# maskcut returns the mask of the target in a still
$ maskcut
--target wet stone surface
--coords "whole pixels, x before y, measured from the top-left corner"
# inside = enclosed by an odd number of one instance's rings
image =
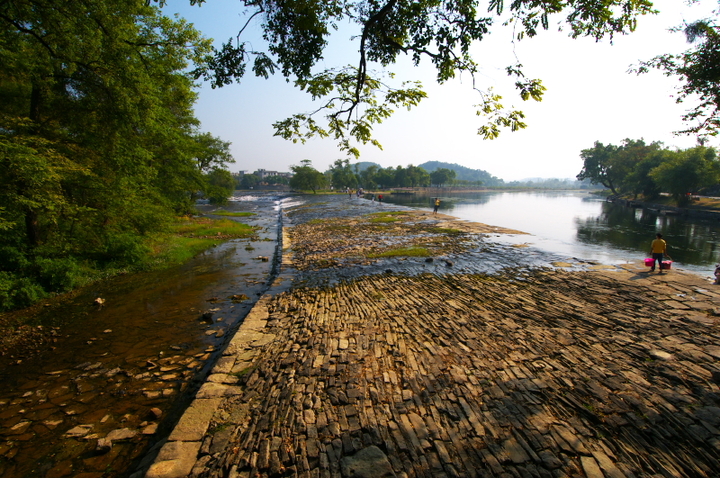
[[[720,469],[720,336],[718,329],[718,293],[707,281],[680,273],[648,275],[640,264],[608,267],[568,261],[567,268],[518,267],[518,259],[530,256],[527,251],[498,248],[512,268],[481,271],[482,265],[471,265],[473,256],[492,263],[489,241],[479,224],[473,232],[452,235],[452,244],[434,249],[436,257],[454,262],[450,269],[423,269],[399,258],[385,259],[381,267],[395,268],[394,273],[360,274],[371,260],[341,233],[336,244],[325,220],[334,217],[332,201],[310,216],[289,213],[294,225],[287,232],[287,266],[297,268],[299,279],[293,288],[261,300],[253,333],[247,330],[224,351],[224,373],[215,374],[217,407],[197,445],[196,459],[182,475],[209,477],[489,476],[508,477],[714,477]],[[355,219],[344,207],[335,225]],[[348,280],[330,280],[332,273],[347,274]],[[444,217],[445,227],[462,228]],[[354,224],[361,243],[364,229]]]

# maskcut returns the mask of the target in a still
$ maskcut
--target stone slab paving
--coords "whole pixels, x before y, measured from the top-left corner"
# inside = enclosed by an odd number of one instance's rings
[[[720,465],[720,336],[718,321],[720,294],[706,280],[676,272],[650,275],[637,265],[581,272],[535,268],[482,274],[471,271],[372,274],[320,287],[298,285],[278,295],[263,297],[231,342],[195,403],[213,403],[213,413],[193,411],[204,418],[168,442],[146,476],[241,477],[456,477],[711,477],[718,476]],[[291,229],[285,237],[301,244]],[[303,267],[312,268],[311,260],[303,259]],[[449,253],[462,254],[454,245]]]

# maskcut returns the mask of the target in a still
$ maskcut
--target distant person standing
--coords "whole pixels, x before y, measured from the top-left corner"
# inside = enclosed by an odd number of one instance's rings
[[[435,198],[433,213],[433,214],[437,214],[440,204],[441,203],[440,198]]]
[[[662,234],[658,233],[656,235],[656,239],[652,241],[651,248],[651,253],[653,261],[652,266],[650,270],[651,272],[655,271],[655,262],[657,262],[659,269],[659,273],[662,274],[662,262],[667,250],[667,246],[666,242],[663,238]]]

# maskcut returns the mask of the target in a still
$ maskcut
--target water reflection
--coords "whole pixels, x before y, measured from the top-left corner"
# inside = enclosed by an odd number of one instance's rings
[[[720,228],[717,224],[706,221],[692,220],[682,216],[665,216],[649,210],[629,208],[609,203],[602,203],[600,214],[594,218],[576,219],[578,241],[588,244],[596,245],[600,244],[621,250],[645,252],[649,251],[649,245],[656,232],[662,233],[669,246],[668,252],[675,261],[687,265],[710,267],[720,260],[720,252],[717,247],[716,237]]]
[[[584,192],[552,191],[548,192],[487,192],[459,193],[443,191],[435,194],[415,195],[390,195],[386,202],[431,210],[433,196],[441,197],[440,211],[463,219],[526,231],[534,236],[530,241],[525,238],[516,239],[530,242],[536,247],[550,252],[611,263],[640,260],[648,255],[651,242],[657,232],[662,233],[668,243],[668,251],[679,267],[704,275],[710,274],[716,263],[720,262],[720,249],[718,245],[720,226],[717,222],[672,215],[664,215],[657,211],[626,207],[606,202],[600,197]]]

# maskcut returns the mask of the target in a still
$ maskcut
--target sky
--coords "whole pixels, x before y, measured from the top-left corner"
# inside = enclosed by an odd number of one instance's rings
[[[407,59],[389,68],[399,79],[420,80],[429,96],[409,112],[402,109],[374,129],[374,137],[384,146],[382,150],[368,144],[362,147],[359,161],[371,161],[387,167],[418,165],[428,161],[442,161],[483,170],[506,181],[530,178],[573,178],[582,170],[581,150],[593,147],[595,141],[619,145],[625,138],[664,142],[666,147],[688,148],[696,145],[696,138],[672,134],[687,127],[680,118],[694,104],[674,102],[679,80],[654,72],[638,76],[627,72],[631,66],[660,54],[681,52],[689,48],[682,33],[672,33],[668,29],[709,15],[716,2],[712,0],[689,6],[680,0],[658,0],[653,3],[661,14],[639,18],[636,31],[626,36],[616,36],[613,42],[568,38],[565,32],[544,31],[534,38],[513,43],[510,29],[498,29],[472,51],[481,68],[476,80],[481,88],[491,87],[504,96],[503,104],[523,110],[528,128],[514,133],[505,129],[497,140],[486,140],[476,134],[483,120],[474,113],[480,98],[467,75],[438,86],[430,62],[415,68]],[[312,139],[303,145],[274,136],[273,123],[297,113],[313,112],[318,105],[278,75],[268,80],[247,76],[240,83],[216,89],[201,85],[195,111],[203,130],[229,142],[236,162],[228,166],[231,171],[253,171],[261,169],[284,172],[308,158],[316,169],[324,172],[335,160],[347,158],[332,139]],[[168,0],[164,13],[176,13],[192,22],[204,36],[215,40],[216,47],[236,34],[244,23],[242,4],[237,0],[209,0],[200,7],[189,5],[189,0]],[[542,102],[520,100],[503,68],[520,61],[528,78],[540,78],[547,89]],[[357,63],[357,46],[349,41],[350,31],[344,27],[335,36],[319,69]],[[258,49],[263,47],[256,29],[245,37]]]

